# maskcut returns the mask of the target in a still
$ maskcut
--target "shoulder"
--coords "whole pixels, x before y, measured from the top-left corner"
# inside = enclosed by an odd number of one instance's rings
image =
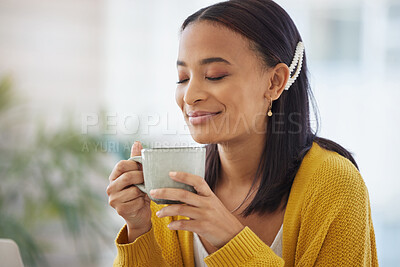
[[[309,178],[306,191],[306,198],[329,199],[333,203],[336,201],[352,201],[357,200],[364,201],[368,194],[365,183],[358,169],[353,165],[351,161],[335,152],[324,149],[315,144],[314,142],[313,147],[314,150],[310,152],[315,154],[308,160],[310,160],[309,164],[314,166],[313,171]]]
[[[369,198],[367,189],[361,174],[351,161],[335,152],[321,148],[317,143],[313,143],[312,147],[307,153],[303,160],[294,180],[290,193],[285,214],[285,222],[292,231],[296,231],[300,226],[300,222],[312,225],[316,222],[322,223],[328,225],[337,218],[344,223],[365,221],[369,212]]]

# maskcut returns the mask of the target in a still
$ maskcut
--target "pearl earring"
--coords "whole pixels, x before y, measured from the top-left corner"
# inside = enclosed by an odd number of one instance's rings
[[[272,99],[271,97],[271,101],[269,110],[267,114],[270,118],[271,117],[273,113],[272,112]]]

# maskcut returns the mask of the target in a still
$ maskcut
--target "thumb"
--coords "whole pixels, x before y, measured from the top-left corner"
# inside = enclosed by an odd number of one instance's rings
[[[133,145],[132,144],[131,153],[131,157],[136,156],[140,156],[141,154],[141,149],[143,148],[140,142],[139,141],[135,141]]]

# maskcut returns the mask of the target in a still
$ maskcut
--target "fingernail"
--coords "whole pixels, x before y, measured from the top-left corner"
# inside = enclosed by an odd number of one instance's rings
[[[177,174],[177,172],[169,172],[169,175],[172,176],[176,176]]]
[[[156,189],[152,189],[151,191],[150,189],[150,194],[152,195],[156,194],[157,190]]]
[[[156,214],[157,217],[159,217],[160,213],[160,211],[157,211]]]
[[[131,149],[131,153],[136,152],[137,149],[136,146],[137,141],[135,141],[132,146]]]
[[[139,141],[135,141],[134,144],[135,149],[138,150],[139,146]]]

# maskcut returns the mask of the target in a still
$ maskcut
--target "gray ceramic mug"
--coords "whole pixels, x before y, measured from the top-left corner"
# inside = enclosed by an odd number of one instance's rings
[[[142,191],[147,194],[152,200],[158,204],[178,204],[182,202],[176,201],[152,198],[149,193],[151,189],[168,188],[181,188],[192,192],[196,192],[192,186],[175,181],[170,178],[169,171],[185,172],[200,176],[204,178],[205,172],[205,163],[206,147],[177,147],[175,148],[146,148],[141,150],[141,156],[135,156],[128,159],[134,161],[141,163],[144,177],[144,183],[135,185]]]

